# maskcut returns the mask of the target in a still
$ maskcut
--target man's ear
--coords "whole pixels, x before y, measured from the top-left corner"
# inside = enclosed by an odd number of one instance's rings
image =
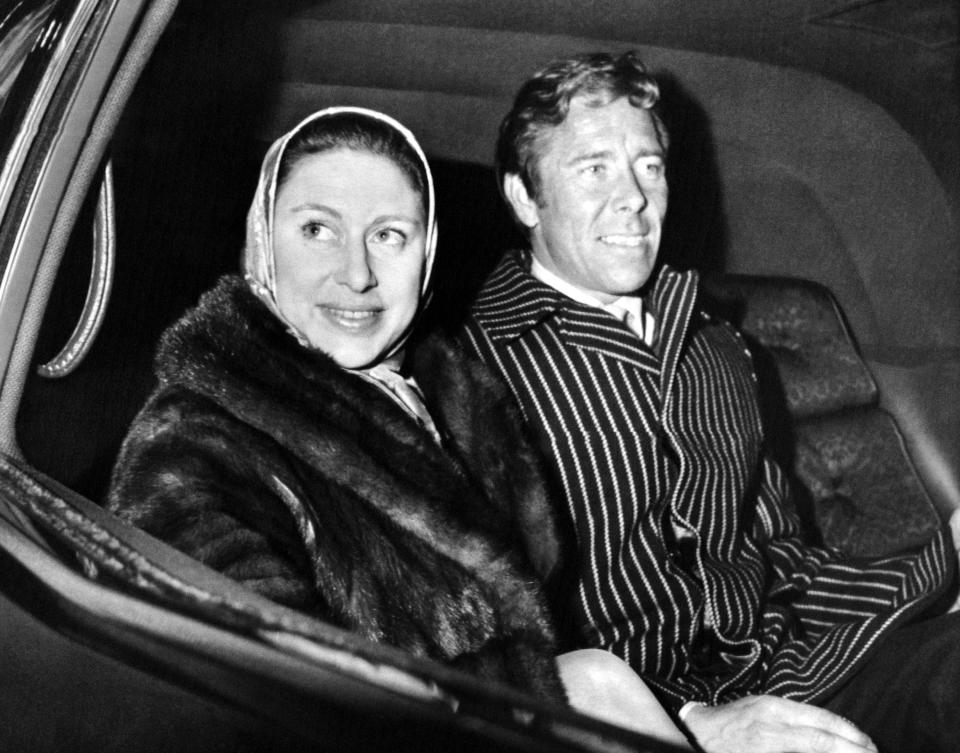
[[[539,218],[537,204],[529,195],[521,177],[515,173],[507,173],[503,179],[503,192],[517,219],[525,226],[531,229],[539,224]]]

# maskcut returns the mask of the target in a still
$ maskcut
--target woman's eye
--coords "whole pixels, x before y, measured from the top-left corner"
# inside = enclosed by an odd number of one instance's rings
[[[323,223],[314,221],[306,222],[302,227],[302,232],[305,237],[324,241],[331,240],[335,237],[333,231]]]
[[[394,228],[383,228],[377,230],[372,234],[371,239],[374,242],[381,245],[396,246],[403,246],[406,242],[406,234],[399,230]]]

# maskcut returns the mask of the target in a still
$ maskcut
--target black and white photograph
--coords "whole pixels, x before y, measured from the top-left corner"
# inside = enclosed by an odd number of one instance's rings
[[[0,0],[0,751],[122,753],[481,753],[957,753],[960,733],[960,2],[952,0],[77,0]]]

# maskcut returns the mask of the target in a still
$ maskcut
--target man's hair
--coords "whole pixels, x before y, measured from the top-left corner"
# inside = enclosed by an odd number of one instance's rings
[[[536,142],[542,133],[561,124],[567,116],[571,100],[577,96],[586,96],[591,104],[603,105],[626,95],[632,105],[650,111],[662,148],[667,149],[668,135],[658,111],[659,87],[633,50],[616,56],[606,53],[590,53],[555,61],[536,73],[522,85],[509,112],[501,123],[496,149],[495,162],[498,185],[502,188],[504,176],[511,173],[519,175],[531,198],[536,198],[538,191]]]

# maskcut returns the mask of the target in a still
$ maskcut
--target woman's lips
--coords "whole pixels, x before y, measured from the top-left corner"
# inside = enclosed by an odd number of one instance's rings
[[[358,309],[333,307],[335,306],[320,305],[319,309],[327,320],[339,328],[349,331],[360,331],[371,328],[377,321],[383,309],[367,308]]]

